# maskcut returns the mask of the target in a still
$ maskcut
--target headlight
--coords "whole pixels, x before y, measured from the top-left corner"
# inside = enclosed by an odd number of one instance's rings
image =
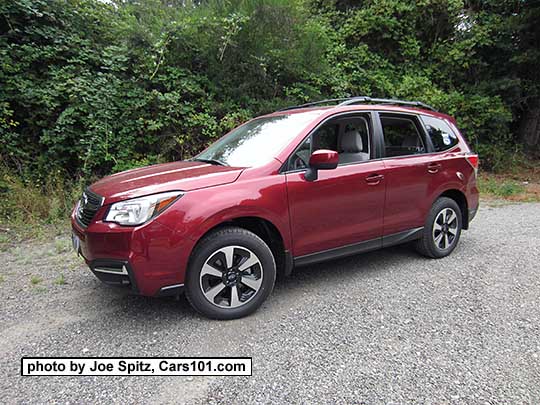
[[[164,210],[177,199],[181,197],[184,193],[177,191],[152,195],[144,197],[127,200],[116,203],[111,206],[104,221],[117,223],[121,225],[139,225],[144,223]]]

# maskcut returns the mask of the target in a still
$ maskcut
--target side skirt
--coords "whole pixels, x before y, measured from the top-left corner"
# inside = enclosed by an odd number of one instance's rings
[[[415,228],[405,231],[400,232],[395,234],[389,235],[383,237],[383,247],[387,247],[409,242],[415,240],[419,239],[421,238],[424,227],[418,227],[420,228]]]
[[[381,248],[400,244],[415,240],[420,238],[423,230],[423,226],[383,237],[357,243],[310,254],[296,257],[293,259],[294,263],[294,266],[303,266],[311,264],[349,256],[367,252],[380,249]]]

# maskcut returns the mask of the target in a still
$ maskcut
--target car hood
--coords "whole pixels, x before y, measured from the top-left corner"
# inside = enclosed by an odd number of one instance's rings
[[[155,165],[126,171],[103,178],[90,186],[90,190],[105,198],[104,205],[127,199],[163,192],[179,190],[187,191],[230,183],[236,181],[243,169],[224,166],[213,165],[201,162],[185,161],[175,162]]]

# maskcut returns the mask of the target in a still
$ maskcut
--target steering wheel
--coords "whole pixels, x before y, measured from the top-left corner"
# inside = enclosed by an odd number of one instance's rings
[[[307,162],[305,162],[305,161],[300,155],[296,154],[293,160],[292,165],[292,166],[294,170],[307,168],[308,166]]]

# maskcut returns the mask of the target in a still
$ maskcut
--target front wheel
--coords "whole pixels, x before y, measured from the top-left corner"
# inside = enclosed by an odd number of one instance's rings
[[[426,219],[422,237],[416,243],[416,248],[418,252],[425,256],[433,258],[441,258],[447,256],[455,249],[460,237],[462,226],[462,214],[459,205],[452,199],[445,197],[441,197],[435,201]]]
[[[271,251],[264,241],[250,231],[236,227],[227,227],[215,231],[204,237],[194,250],[188,270],[186,281],[186,296],[193,307],[200,313],[208,317],[216,319],[235,319],[251,314],[260,306],[273,290],[276,276],[276,265]]]

